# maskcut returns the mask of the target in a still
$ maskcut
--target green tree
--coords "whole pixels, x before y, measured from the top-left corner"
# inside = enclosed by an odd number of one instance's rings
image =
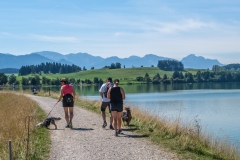
[[[8,78],[7,77],[4,73],[0,73],[0,85],[4,85],[3,84],[5,85],[8,81]]]
[[[8,82],[10,85],[15,83],[16,81],[16,77],[13,73],[12,75],[10,75],[8,79],[9,79]]]

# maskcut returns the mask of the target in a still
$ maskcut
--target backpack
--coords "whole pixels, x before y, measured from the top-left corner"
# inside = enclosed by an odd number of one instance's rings
[[[110,82],[106,84],[105,87],[105,88],[103,93],[106,98],[107,98],[107,93],[110,87],[113,87],[113,83]]]

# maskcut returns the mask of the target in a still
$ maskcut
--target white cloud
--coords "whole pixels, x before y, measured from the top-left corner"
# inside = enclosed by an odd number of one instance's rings
[[[56,42],[75,42],[78,40],[74,37],[68,37],[54,36],[39,35],[32,35],[33,38],[41,41]]]
[[[212,23],[209,23],[203,22],[196,20],[191,19],[187,19],[177,23],[159,23],[160,27],[155,27],[155,30],[159,31],[157,32],[168,33],[174,33],[180,31],[187,31],[199,29],[206,28],[213,28],[216,26]]]

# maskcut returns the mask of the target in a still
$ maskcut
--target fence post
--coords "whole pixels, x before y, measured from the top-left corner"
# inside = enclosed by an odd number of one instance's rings
[[[9,160],[12,160],[12,149],[11,140],[9,140],[8,143],[9,156]]]
[[[25,130],[27,127],[27,140],[26,153],[26,158],[28,158],[29,148],[29,144],[30,130],[30,121],[32,120],[32,116],[27,116],[25,120]]]

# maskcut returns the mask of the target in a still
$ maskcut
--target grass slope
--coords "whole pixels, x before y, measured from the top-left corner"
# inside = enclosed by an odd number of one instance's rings
[[[83,71],[78,72],[74,73],[66,74],[41,74],[47,78],[54,79],[65,77],[69,78],[73,78],[82,80],[89,79],[92,81],[96,76],[98,79],[102,79],[103,81],[108,77],[112,77],[113,79],[117,78],[120,79],[122,85],[130,81],[136,83],[135,78],[136,80],[136,77],[140,76],[144,77],[147,72],[151,78],[154,77],[158,72],[162,78],[165,73],[168,77],[172,78],[173,71],[163,71],[156,67],[142,67],[138,68],[131,68],[113,69],[98,69]],[[190,72],[194,74],[199,70],[193,69],[186,69],[187,70],[183,71],[183,74],[185,74],[185,72]],[[18,76],[17,78],[20,82],[22,78],[22,76]],[[28,76],[23,76],[24,77],[30,77]]]

